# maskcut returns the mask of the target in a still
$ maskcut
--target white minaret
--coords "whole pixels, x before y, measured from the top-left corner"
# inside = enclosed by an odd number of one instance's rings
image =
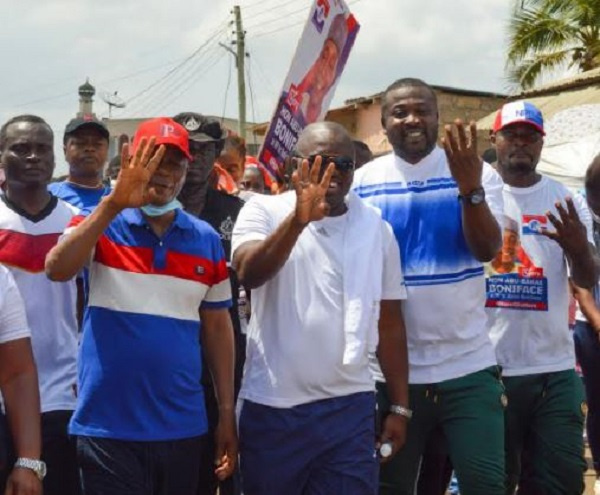
[[[95,94],[95,88],[89,82],[87,78],[85,83],[79,87],[78,92],[80,97],[79,104],[79,112],[77,113],[77,117],[82,117],[85,115],[93,115],[93,97]]]

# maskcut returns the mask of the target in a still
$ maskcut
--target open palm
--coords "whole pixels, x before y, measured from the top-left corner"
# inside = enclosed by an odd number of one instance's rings
[[[305,225],[311,222],[320,220],[327,216],[330,208],[325,198],[333,172],[335,167],[333,163],[329,164],[322,178],[319,180],[320,173],[322,165],[322,160],[319,155],[315,160],[309,171],[308,159],[302,160],[301,166],[292,174],[292,183],[295,189],[297,198],[295,215],[298,222]]]
[[[151,202],[153,198],[153,190],[148,188],[149,181],[160,163],[165,151],[164,145],[159,146],[155,151],[155,138],[153,137],[148,140],[143,137],[134,155],[130,157],[128,144],[124,144],[121,153],[121,168],[114,188],[111,194],[114,203],[123,209],[128,208],[135,208],[143,206]]]

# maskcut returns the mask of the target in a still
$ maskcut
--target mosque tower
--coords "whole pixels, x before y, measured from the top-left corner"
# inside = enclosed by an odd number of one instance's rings
[[[89,79],[86,78],[86,82],[78,88],[79,100],[79,112],[77,113],[77,117],[82,117],[86,115],[93,115],[93,97],[95,94],[95,88],[89,83]]]

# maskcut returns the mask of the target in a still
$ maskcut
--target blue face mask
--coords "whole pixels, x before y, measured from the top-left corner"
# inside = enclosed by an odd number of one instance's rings
[[[149,204],[141,207],[141,210],[147,215],[152,217],[156,217],[161,216],[171,211],[182,208],[182,204],[175,198],[168,203],[164,205],[160,206]]]

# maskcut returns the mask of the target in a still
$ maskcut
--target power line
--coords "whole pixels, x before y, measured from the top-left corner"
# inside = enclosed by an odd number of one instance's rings
[[[272,34],[276,33],[285,29],[290,28],[304,23],[307,21],[303,19],[294,23],[282,26],[279,28],[269,31],[253,36],[254,39],[266,36]]]
[[[252,122],[256,125],[256,119],[254,99],[254,94],[252,82],[251,72],[250,68],[251,60],[250,58],[248,65],[246,67],[247,76],[250,92],[251,105],[252,117]],[[254,132],[252,133],[253,137],[254,145],[257,145],[256,139],[256,135]]]
[[[270,19],[260,22],[246,26],[246,29],[251,29],[258,26],[264,26],[264,25],[279,21],[283,19],[289,19],[290,16],[301,13],[306,13],[309,9],[308,5],[298,9],[294,10],[286,13],[278,17]]]
[[[232,69],[232,65],[233,59],[229,57],[229,65],[227,81],[225,91],[223,106],[222,117],[222,121],[225,117],[226,109],[227,105],[229,90],[231,81]]]
[[[208,57],[217,50],[219,38],[214,38],[203,44],[203,51],[196,51],[195,57],[184,67],[180,71],[171,74],[169,78],[165,78],[157,84],[138,101],[135,114],[142,114],[155,105],[157,101],[166,96],[173,90],[173,84],[179,87],[177,83],[187,79],[190,74],[194,72],[197,66],[201,64],[203,60]],[[174,83],[173,81],[174,76],[178,78]]]
[[[195,51],[157,80],[136,94],[132,97],[128,99],[128,103],[134,101],[170,77],[179,70],[203,50],[206,46],[210,44],[213,38],[217,36],[227,29],[227,20],[224,26],[218,28],[215,32],[208,36],[208,39],[198,47]]]
[[[199,67],[193,76],[197,75],[202,71],[198,77],[193,77],[193,81],[196,82],[202,79],[206,75],[210,72],[210,70],[226,56],[224,52],[217,51],[217,56],[212,58],[214,59],[204,67]],[[190,89],[190,84],[185,87],[177,94],[164,102],[163,105],[158,108],[157,113],[158,114],[162,113],[168,106],[175,102],[184,94]]]
[[[268,8],[244,17],[245,22],[246,21],[255,18],[260,15],[264,13],[270,13],[274,11],[278,10],[288,5],[293,4],[297,4],[299,0],[289,0],[276,6],[270,7]]]
[[[199,67],[203,67],[203,62],[210,59],[218,50],[218,46],[216,40],[211,40],[211,46],[207,47],[202,54],[198,55],[191,64],[187,65],[185,69],[180,73],[177,81],[171,84],[171,80],[166,81],[160,88],[156,88],[152,93],[147,94],[143,102],[137,108],[134,114],[143,116],[149,114],[163,98],[166,98],[193,77]]]

